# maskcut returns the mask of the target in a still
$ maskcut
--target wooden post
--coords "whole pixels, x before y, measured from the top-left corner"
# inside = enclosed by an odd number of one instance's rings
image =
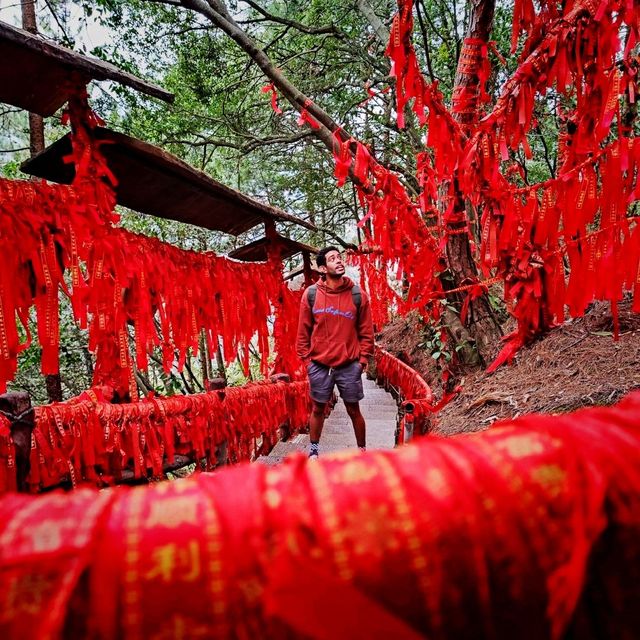
[[[201,329],[199,339],[199,353],[202,372],[202,380],[203,386],[206,390],[206,385],[211,375],[211,369],[205,333],[205,329]]]
[[[216,468],[228,464],[228,443],[226,440],[218,444],[215,451],[216,461]],[[219,378],[213,378],[207,381],[206,386],[206,390],[209,392],[217,391],[222,397],[224,400],[224,390],[227,385],[226,379],[218,377]]]
[[[31,438],[34,426],[34,413],[29,395],[25,392],[13,392],[0,395],[0,410],[11,423],[10,430],[15,450],[16,472],[16,485],[18,491],[26,492],[28,488],[27,479],[30,469]]]

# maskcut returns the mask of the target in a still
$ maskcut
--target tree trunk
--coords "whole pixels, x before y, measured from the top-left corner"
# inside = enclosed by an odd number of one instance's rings
[[[201,332],[199,339],[199,350],[200,362],[202,373],[202,383],[205,388],[208,381],[211,376],[210,363],[204,329]]]
[[[10,421],[10,436],[13,443],[15,458],[16,487],[18,491],[28,492],[28,479],[30,468],[31,439],[34,426],[34,414],[28,392],[13,392],[0,395],[0,410]]]
[[[44,124],[43,119],[40,115],[33,113],[29,113],[30,151],[32,157],[44,149]],[[36,0],[21,0],[22,26],[24,30],[34,34],[38,33],[36,18]]]
[[[216,352],[217,372],[219,378],[223,379],[226,384],[227,378],[224,360],[221,347],[219,341],[218,342]]]
[[[384,44],[389,40],[390,34],[389,30],[379,18],[367,0],[357,0],[357,8],[360,12],[367,20],[373,29],[380,41]]]
[[[472,254],[468,232],[460,232],[467,223],[456,220],[466,221],[465,201],[455,186],[456,182],[454,176],[454,209],[453,222],[447,225],[447,230],[450,234],[447,240],[446,251],[453,287],[457,288],[478,280],[478,270]],[[498,321],[489,303],[488,295],[483,295],[470,301],[468,313],[468,331],[475,341],[479,356],[484,364],[488,364],[496,354],[502,332]],[[479,79],[477,73],[473,75],[463,73],[464,61],[461,56],[459,61],[452,95],[461,94],[467,97],[472,90],[475,98],[464,112],[452,112],[453,118],[468,130],[478,119],[479,111]],[[494,15],[495,0],[473,0],[472,10],[467,37],[488,42]],[[449,206],[446,198],[440,198],[441,213]],[[456,302],[461,302],[465,295],[454,294],[451,299]],[[442,192],[448,193],[448,185],[442,185]]]
[[[29,113],[30,155],[32,157],[44,150],[45,146],[44,135],[44,123],[43,119],[40,115],[33,113]],[[36,0],[21,0],[22,26],[24,30],[34,34],[38,34],[36,19]],[[61,377],[59,373],[57,374],[50,374],[46,376],[46,389],[49,402],[60,401],[63,399],[62,392]]]

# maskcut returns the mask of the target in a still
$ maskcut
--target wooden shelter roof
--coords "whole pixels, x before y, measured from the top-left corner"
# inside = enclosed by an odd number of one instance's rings
[[[268,258],[268,250],[270,242],[270,238],[264,237],[245,245],[228,253],[229,257],[239,260],[250,262],[266,261]],[[285,259],[301,252],[317,253],[317,249],[306,244],[277,235],[277,239],[281,246],[281,256]]]
[[[0,67],[0,102],[19,107],[44,116],[50,116],[68,101],[70,94],[75,89],[74,74],[82,81],[87,83],[91,80],[111,80],[168,102],[173,102],[174,94],[119,69],[112,64],[88,57],[56,44],[49,42],[38,36],[0,21],[0,59],[3,63]]]
[[[191,224],[212,230],[238,235],[268,220],[290,222],[315,230],[314,226],[303,220],[253,199],[222,184],[161,149],[145,142],[105,128],[96,128],[95,139],[108,143],[101,146],[108,165],[118,181],[116,191],[117,203],[141,213]],[[72,152],[69,133],[31,159],[24,162],[21,168],[26,173],[62,184],[71,184],[75,174],[74,166],[63,161]]]

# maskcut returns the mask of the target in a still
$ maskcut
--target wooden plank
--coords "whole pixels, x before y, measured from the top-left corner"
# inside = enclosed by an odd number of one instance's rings
[[[315,268],[311,267],[308,273],[309,274],[305,273],[305,269],[304,265],[298,267],[287,273],[282,277],[285,281],[293,279],[298,276],[303,275],[311,281],[317,280],[322,274]]]
[[[108,143],[101,146],[108,165],[118,181],[116,191],[117,203],[141,213],[178,221],[217,231],[238,235],[268,220],[287,221],[315,230],[314,226],[303,220],[253,199],[222,184],[163,150],[148,143],[105,128],[96,128],[95,139]],[[58,183],[70,184],[75,176],[75,168],[62,159],[71,152],[70,138],[69,134],[55,142],[42,153],[27,161],[21,167],[24,172]]]
[[[158,86],[119,69],[112,64],[88,57],[61,46],[45,40],[41,37],[0,21],[0,60],[5,61],[0,67],[0,102],[13,105],[44,116],[50,116],[67,102],[70,94],[76,84],[85,84],[92,80],[102,81],[111,80],[167,102],[173,102],[174,95]]]

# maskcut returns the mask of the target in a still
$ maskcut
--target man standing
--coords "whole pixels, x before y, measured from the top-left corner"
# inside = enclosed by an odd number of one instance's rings
[[[309,457],[317,457],[327,404],[332,396],[334,385],[338,388],[353,426],[358,447],[365,451],[366,441],[366,426],[358,402],[364,397],[362,381],[362,374],[369,358],[373,353],[373,327],[370,305],[367,296],[345,274],[345,268],[342,256],[338,249],[330,246],[320,250],[315,261],[323,279],[304,291],[301,302],[297,340],[297,354],[306,363],[310,386],[310,393],[313,405],[310,421],[310,446]]]

